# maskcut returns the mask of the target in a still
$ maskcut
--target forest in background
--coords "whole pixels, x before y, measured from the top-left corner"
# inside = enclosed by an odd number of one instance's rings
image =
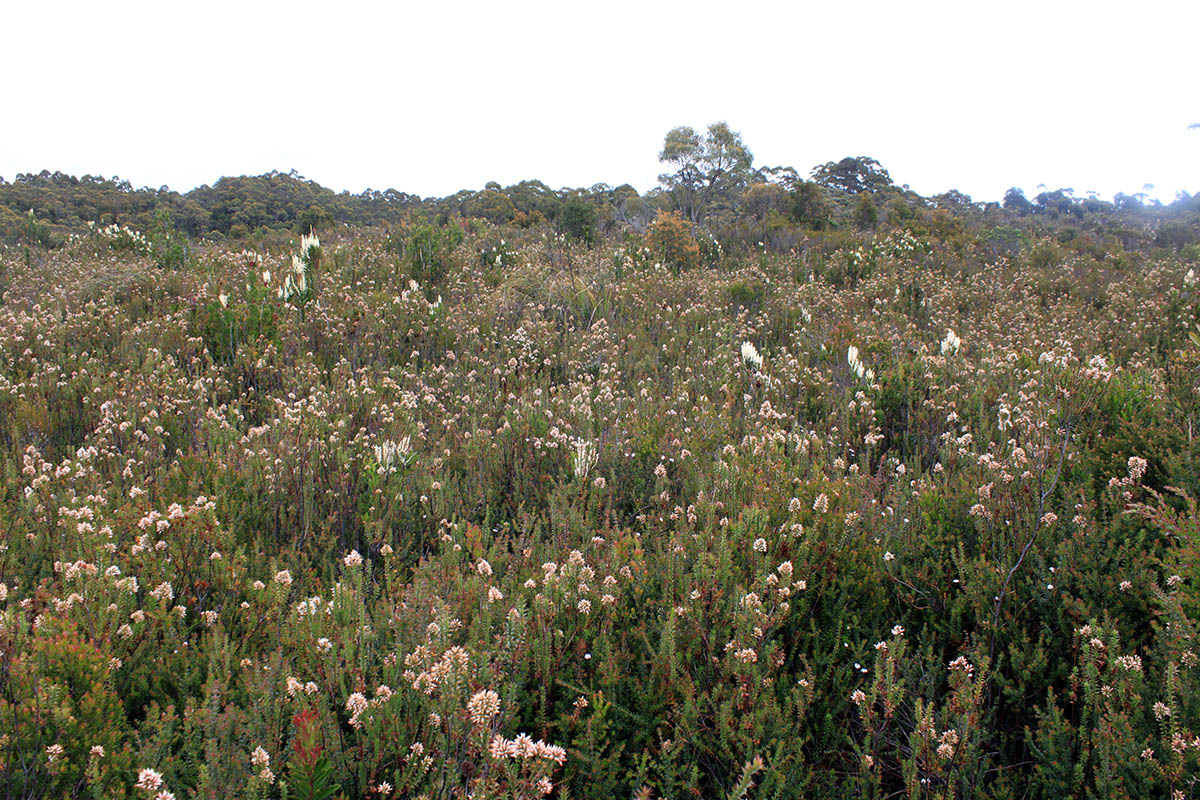
[[[1166,206],[1142,193],[1119,193],[1109,202],[1091,193],[1079,196],[1070,188],[1046,189],[1030,199],[1018,187],[1007,190],[1002,202],[978,202],[956,189],[926,198],[894,182],[886,169],[870,156],[848,157],[814,167],[807,176],[792,167],[754,167],[753,156],[739,134],[720,121],[702,132],[684,126],[667,133],[659,159],[672,170],[660,176],[660,186],[642,195],[630,185],[553,189],[536,179],[504,187],[491,181],[481,190],[464,190],[444,198],[424,198],[394,189],[337,193],[293,172],[224,178],[184,193],[167,188],[135,188],[122,179],[46,172],[17,175],[11,183],[0,178],[0,243],[30,242],[52,247],[95,226],[119,225],[143,231],[172,231],[195,240],[222,242],[282,231],[301,233],[326,230],[335,225],[387,226],[474,219],[520,227],[548,225],[589,242],[597,236],[623,230],[644,233],[658,210],[674,210],[725,244],[759,246],[785,251],[815,231],[866,231],[915,226],[933,231],[952,217],[964,224],[990,230],[996,248],[1003,249],[1002,239],[1036,231],[1053,227],[1064,236],[1076,231],[1117,239],[1125,249],[1169,248],[1176,252],[1200,244],[1200,197],[1184,192]]]

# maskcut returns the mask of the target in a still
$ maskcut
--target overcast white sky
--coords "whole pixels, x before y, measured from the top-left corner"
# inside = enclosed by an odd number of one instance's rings
[[[726,120],[754,152],[756,165],[791,165],[801,170],[848,155],[874,156],[900,182],[927,196],[956,187],[979,200],[998,200],[1009,186],[1090,189],[1105,197],[1155,184],[1154,195],[1170,200],[1177,189],[1200,190],[1200,119],[1200,2],[1185,0],[945,2],[581,2],[226,2],[59,2],[4,2],[0,15],[0,177],[44,170],[123,176],[134,184],[188,189],[230,175],[292,169],[333,189],[396,188],[428,197],[537,177],[553,187],[630,183],[642,191],[655,185],[663,136],[673,126]]]

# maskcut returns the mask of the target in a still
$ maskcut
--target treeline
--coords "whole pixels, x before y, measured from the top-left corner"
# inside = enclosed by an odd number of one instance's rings
[[[642,194],[630,185],[554,189],[535,179],[505,187],[490,181],[482,190],[464,190],[444,198],[424,198],[396,190],[337,193],[294,172],[225,178],[182,194],[167,188],[135,188],[124,179],[45,172],[19,175],[10,183],[0,178],[0,242],[53,247],[92,228],[115,224],[146,231],[166,224],[193,240],[221,241],[274,231],[320,231],[335,225],[392,226],[421,221],[443,227],[452,220],[482,219],[496,225],[547,226],[591,245],[601,235],[623,230],[644,232],[660,211],[673,212],[724,245],[787,251],[815,237],[899,227],[952,239],[963,230],[987,231],[988,247],[998,256],[1012,254],[1026,242],[1050,232],[1067,242],[1082,233],[1101,246],[1136,251],[1159,248],[1200,253],[1200,196],[1183,193],[1168,206],[1140,195],[1118,194],[1110,203],[1093,195],[1077,198],[1070,188],[1043,192],[1030,199],[1018,188],[1009,189],[1002,202],[978,202],[956,189],[926,198],[895,182],[880,162],[868,157],[849,157],[814,167],[806,177],[792,167],[751,167],[752,157],[738,135],[719,122],[702,135],[683,127],[669,133],[660,159],[676,170],[660,177],[662,186]]]
[[[240,237],[261,229],[306,231],[340,223],[366,225],[399,220],[402,210],[420,202],[420,198],[393,190],[382,192],[368,190],[356,195],[335,192],[295,173],[272,172],[258,176],[226,177],[183,194],[163,186],[158,189],[133,187],[127,180],[86,175],[79,178],[59,172],[35,174],[21,174],[11,184],[0,179],[0,237],[8,241],[35,238],[38,244],[55,245],[71,234],[85,232],[90,222],[100,227],[115,224],[146,230],[164,210],[176,229],[194,238]]]
[[[484,219],[496,224],[515,223],[524,227],[558,221],[573,233],[586,238],[599,226],[601,209],[607,222],[625,222],[644,228],[654,214],[631,185],[614,188],[601,184],[585,189],[552,189],[540,181],[526,181],[504,188],[493,181],[480,190],[464,190],[448,197],[426,199],[396,190],[337,193],[293,172],[224,178],[182,194],[167,188],[136,188],[120,177],[76,176],[47,171],[19,175],[10,183],[0,178],[0,240],[55,247],[71,235],[114,224],[148,231],[165,212],[174,228],[192,238],[238,238],[265,231],[319,231],[334,225],[395,225],[421,216],[444,225],[452,218]]]

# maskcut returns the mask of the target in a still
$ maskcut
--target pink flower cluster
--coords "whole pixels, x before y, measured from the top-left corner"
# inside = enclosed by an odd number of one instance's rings
[[[514,739],[508,740],[498,734],[493,736],[489,745],[489,754],[495,759],[523,759],[540,758],[552,761],[559,765],[565,764],[566,756],[566,750],[560,746],[548,744],[541,740],[534,741],[526,733],[521,733]]]

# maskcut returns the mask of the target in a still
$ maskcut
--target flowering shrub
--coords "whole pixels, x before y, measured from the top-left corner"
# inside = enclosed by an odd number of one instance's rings
[[[101,228],[93,228],[97,236],[108,244],[114,251],[142,255],[150,255],[153,249],[153,242],[141,232],[126,226],[114,223]]]
[[[1200,709],[1196,681],[1198,496],[1197,299],[1187,265],[1171,258],[1108,270],[1099,305],[1077,262],[991,256],[914,231],[828,238],[826,253],[720,253],[719,270],[704,268],[692,232],[664,214],[643,243],[600,241],[588,250],[532,229],[421,225],[388,241],[377,230],[352,230],[248,252],[198,247],[182,270],[165,274],[139,254],[84,239],[28,261],[0,250],[7,286],[0,323],[0,786],[25,797],[910,797],[1184,797],[1196,794]]]

